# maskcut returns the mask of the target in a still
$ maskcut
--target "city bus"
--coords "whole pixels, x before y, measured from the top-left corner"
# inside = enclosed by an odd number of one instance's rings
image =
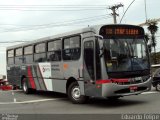
[[[148,91],[151,89],[150,63],[148,50],[146,42],[144,38],[144,29],[141,27],[133,25],[121,24],[109,24],[107,25],[97,25],[90,27],[85,28],[75,31],[65,33],[44,38],[21,44],[8,47],[6,51],[7,55],[7,77],[10,84],[23,89],[24,93],[28,94],[34,92],[35,90],[46,91],[51,91],[63,93],[67,94],[70,100],[74,103],[84,103],[89,97],[93,97],[113,99],[117,99],[120,97],[132,95],[137,95],[143,92]]]

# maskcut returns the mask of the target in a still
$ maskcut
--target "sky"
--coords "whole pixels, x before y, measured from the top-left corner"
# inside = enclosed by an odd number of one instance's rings
[[[22,43],[19,41],[32,41],[41,38],[54,35],[61,33],[82,28],[89,26],[100,24],[108,24],[113,23],[113,19],[111,15],[112,11],[108,8],[113,5],[121,3],[125,6],[118,9],[117,12],[119,15],[117,18],[117,22],[118,24],[122,16],[129,5],[133,0],[0,0],[0,58],[1,56],[0,63],[0,74],[6,74],[6,47]],[[122,23],[129,24],[133,24],[137,25],[146,21],[146,18],[151,19],[160,18],[160,0],[146,0],[147,16],[145,14],[145,7],[144,0],[135,0],[126,13],[123,19],[122,18]],[[157,34],[156,33],[157,39],[157,51],[160,51],[160,41],[158,41],[160,34],[159,30]],[[158,24],[159,28],[160,28],[160,25]],[[146,27],[144,27],[146,30],[147,31]]]

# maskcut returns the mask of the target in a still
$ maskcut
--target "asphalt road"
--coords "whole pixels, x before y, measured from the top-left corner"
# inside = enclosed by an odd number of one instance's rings
[[[139,95],[123,97],[118,100],[114,101],[110,101],[105,99],[91,98],[88,102],[87,104],[72,104],[68,99],[66,95],[52,92],[38,92],[34,94],[28,95],[25,94],[21,91],[0,91],[0,113],[4,113],[23,114],[112,114],[143,113],[160,113],[160,106],[159,108],[160,102],[160,92],[155,91],[155,89],[152,89],[152,91]]]

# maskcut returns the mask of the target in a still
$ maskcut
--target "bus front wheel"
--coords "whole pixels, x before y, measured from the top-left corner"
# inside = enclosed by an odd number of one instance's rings
[[[160,91],[160,82],[155,85],[157,86],[155,86],[157,91]]]
[[[68,91],[68,95],[69,99],[73,102],[71,103],[77,104],[81,104],[86,102],[87,97],[82,95],[81,96],[80,88],[77,82],[74,82],[70,84],[67,93]]]

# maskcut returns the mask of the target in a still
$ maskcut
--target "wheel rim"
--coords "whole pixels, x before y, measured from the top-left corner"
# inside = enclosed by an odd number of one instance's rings
[[[26,91],[27,91],[27,86],[25,82],[23,82],[23,90]]]
[[[80,88],[77,86],[75,86],[72,90],[72,97],[75,99],[79,99],[81,95],[80,92]]]
[[[160,83],[158,83],[157,86],[157,90],[160,91]]]

